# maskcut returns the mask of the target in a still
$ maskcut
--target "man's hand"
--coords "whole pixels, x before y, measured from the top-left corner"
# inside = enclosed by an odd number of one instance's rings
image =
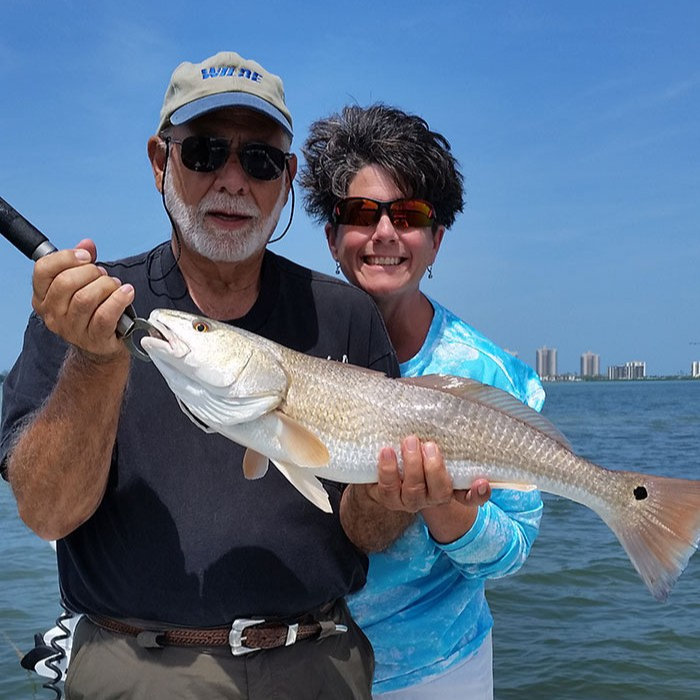
[[[33,277],[33,308],[42,318],[48,328],[68,342],[84,351],[91,359],[101,362],[124,357],[128,351],[116,335],[118,321],[128,305],[133,301],[134,291],[132,285],[123,285],[119,279],[109,276],[107,272],[93,263],[96,258],[96,246],[90,239],[84,239],[73,249],[59,251],[43,257],[36,262]]]

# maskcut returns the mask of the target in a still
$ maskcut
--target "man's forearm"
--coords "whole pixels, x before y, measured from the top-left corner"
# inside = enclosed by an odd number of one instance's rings
[[[59,539],[70,533],[92,515],[102,499],[107,482],[124,391],[127,383],[130,363],[128,353],[101,363],[78,350],[72,348],[67,355],[54,391],[20,435],[12,448],[7,465],[7,475],[17,501],[19,514],[29,528],[45,539]]]
[[[372,498],[370,494],[370,485],[364,484],[351,484],[345,489],[340,507],[340,520],[347,536],[358,548],[367,553],[377,552],[385,549],[401,535],[415,517],[414,513],[396,510],[389,510]]]

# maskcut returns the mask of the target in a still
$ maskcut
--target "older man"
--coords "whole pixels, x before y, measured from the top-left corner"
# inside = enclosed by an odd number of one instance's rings
[[[133,362],[115,332],[119,318],[132,301],[142,317],[157,307],[180,309],[231,322],[303,352],[347,361],[397,375],[396,361],[379,314],[365,293],[293,263],[265,249],[288,197],[298,164],[291,153],[292,123],[279,77],[234,53],[220,53],[199,64],[183,63],[175,70],[166,94],[157,133],[147,144],[155,181],[172,222],[172,239],[144,254],[97,266],[95,245],[90,239],[41,259],[35,266],[33,307],[21,355],[5,382],[0,457],[24,521],[42,538],[58,540],[59,583],[67,607],[84,615],[76,631],[66,688],[68,698],[369,698],[373,664],[372,649],[347,612],[342,597],[364,584],[367,558],[347,537],[368,548],[377,547],[377,517],[403,525],[376,502],[401,510],[415,510],[426,498],[420,457],[409,457],[406,472],[417,476],[404,493],[392,454],[382,459],[383,485],[343,490],[336,484],[326,484],[335,514],[327,515],[312,505],[275,471],[255,482],[245,482],[241,468],[244,449],[218,435],[206,435],[187,419],[152,364]]]

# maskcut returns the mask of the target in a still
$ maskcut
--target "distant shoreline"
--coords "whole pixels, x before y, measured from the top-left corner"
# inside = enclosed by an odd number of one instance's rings
[[[599,377],[593,378],[589,377],[583,378],[577,375],[564,375],[552,378],[546,377],[540,378],[544,384],[552,383],[637,383],[667,381],[700,381],[700,377],[693,377],[689,375],[675,375],[653,376],[635,379],[609,379],[605,377]],[[2,385],[7,373],[0,373],[0,387]]]

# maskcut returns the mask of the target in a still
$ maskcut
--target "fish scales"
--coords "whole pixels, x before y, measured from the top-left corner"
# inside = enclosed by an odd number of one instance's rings
[[[536,481],[550,492],[589,502],[591,493],[606,489],[606,480],[598,478],[598,468],[588,469],[586,461],[577,457],[550,438],[494,409],[434,390],[417,387],[373,375],[359,369],[291,352],[285,353],[283,347],[280,353],[291,381],[283,409],[286,414],[308,426],[321,437],[331,453],[330,472],[335,464],[342,464],[345,482],[376,481],[376,464],[380,448],[390,446],[399,451],[401,437],[410,434],[437,443],[458,488],[468,488],[476,477],[529,484]],[[343,385],[342,397],[338,397],[332,389]]]

